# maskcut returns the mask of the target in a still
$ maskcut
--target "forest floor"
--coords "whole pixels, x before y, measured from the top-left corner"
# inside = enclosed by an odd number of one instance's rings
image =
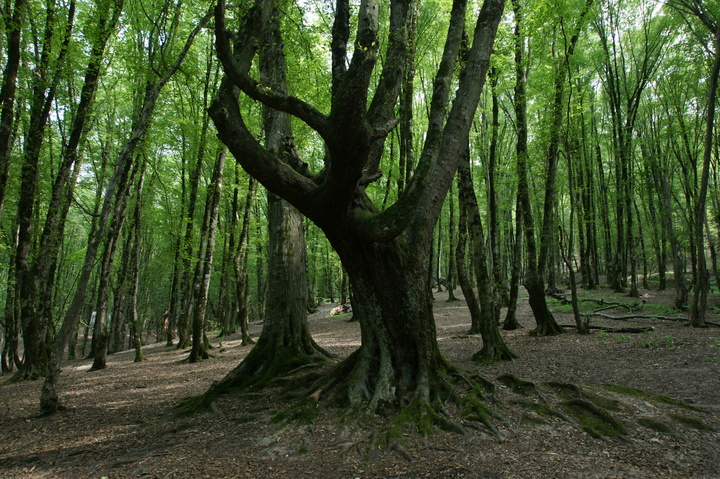
[[[354,421],[331,409],[323,409],[312,425],[271,425],[272,414],[288,406],[271,391],[240,396],[222,395],[214,412],[179,418],[167,412],[183,398],[202,393],[241,361],[248,351],[235,336],[223,341],[213,338],[215,358],[196,364],[181,363],[188,353],[159,343],[144,347],[147,361],[135,365],[132,350],[109,356],[106,370],[89,372],[91,361],[79,360],[65,363],[60,385],[65,411],[50,417],[39,417],[38,398],[43,381],[28,381],[0,387],[0,478],[197,478],[201,477],[274,478],[548,478],[552,477],[593,478],[703,478],[720,477],[720,351],[720,328],[694,329],[674,321],[651,319],[621,321],[593,318],[591,325],[654,327],[651,332],[637,334],[597,332],[583,337],[571,328],[562,336],[537,338],[527,335],[534,323],[523,294],[518,314],[523,329],[502,334],[519,359],[490,365],[475,365],[469,358],[482,347],[480,337],[465,335],[471,321],[464,301],[446,303],[447,293],[438,293],[434,306],[439,344],[446,358],[469,373],[495,381],[508,373],[536,384],[527,396],[506,387],[497,387],[496,403],[488,402],[506,421],[494,420],[497,436],[482,426],[465,435],[437,430],[427,438],[411,431],[390,447],[377,447],[376,435],[386,420],[377,416]],[[316,341],[342,359],[359,346],[359,325],[328,313],[332,305],[325,305],[308,319]],[[626,433],[612,437],[597,437],[582,428],[567,409],[570,387],[549,383],[580,384],[585,397],[611,411]],[[672,292],[641,291],[646,302],[640,314],[671,316]],[[603,289],[582,293],[582,297],[635,304],[639,301]],[[548,297],[559,324],[574,324],[570,307]],[[717,321],[720,301],[712,294],[710,318]],[[593,303],[583,302],[584,312],[603,307]],[[609,314],[628,314],[623,308],[604,311]],[[262,325],[252,324],[255,337]]]

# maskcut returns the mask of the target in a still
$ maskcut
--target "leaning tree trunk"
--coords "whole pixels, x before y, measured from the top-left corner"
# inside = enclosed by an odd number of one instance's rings
[[[17,205],[17,223],[18,239],[15,254],[16,293],[19,304],[19,319],[22,330],[25,355],[23,366],[17,377],[32,378],[47,374],[48,358],[46,351],[45,336],[47,326],[38,313],[38,295],[40,286],[31,266],[35,231],[34,223],[36,216],[35,206],[38,201],[37,192],[39,186],[40,156],[51,107],[54,101],[71,38],[74,21],[75,3],[71,2],[68,11],[68,18],[59,54],[53,66],[50,58],[54,42],[54,11],[48,12],[40,63],[36,69],[33,79],[31,104],[28,128],[24,136],[23,155],[23,163],[20,175],[20,193]]]
[[[131,156],[147,132],[151,118],[161,90],[179,68],[188,52],[196,36],[210,17],[205,17],[193,30],[188,37],[182,50],[175,61],[158,81],[147,89],[142,109],[130,135],[119,154],[113,175],[109,182],[98,221],[98,228],[90,238],[83,265],[72,300],[64,315],[61,327],[55,339],[55,343],[51,350],[49,373],[46,377],[40,397],[40,407],[43,414],[52,414],[61,408],[57,390],[57,383],[60,371],[60,361],[66,344],[75,330],[78,317],[85,303],[87,288],[102,241],[106,234],[117,189],[123,189],[123,179],[131,164]]]

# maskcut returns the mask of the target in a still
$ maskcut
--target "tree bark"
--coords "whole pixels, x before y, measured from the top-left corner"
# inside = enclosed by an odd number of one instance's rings
[[[22,328],[25,357],[22,374],[26,378],[35,378],[47,374],[48,362],[45,340],[45,330],[47,326],[38,314],[38,286],[32,267],[31,250],[33,245],[36,193],[38,188],[39,162],[47,123],[58,86],[71,38],[75,12],[75,2],[70,2],[67,21],[61,42],[60,51],[53,65],[51,60],[54,40],[55,20],[53,7],[48,8],[40,62],[33,84],[29,123],[23,147],[23,164],[21,172],[20,193],[17,208],[18,241],[15,255],[16,293],[19,302],[20,324]]]

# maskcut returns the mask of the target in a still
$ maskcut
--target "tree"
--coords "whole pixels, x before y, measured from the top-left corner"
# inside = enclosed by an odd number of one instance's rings
[[[49,370],[44,382],[40,398],[40,408],[44,415],[57,412],[61,407],[57,390],[57,382],[59,377],[61,356],[70,337],[75,330],[79,315],[85,303],[87,290],[96,260],[104,240],[107,236],[111,221],[123,213],[124,205],[116,203],[116,195],[120,197],[133,165],[133,156],[137,147],[145,137],[160,94],[163,88],[181,65],[198,33],[210,17],[206,15],[190,33],[174,62],[167,66],[166,70],[160,74],[155,83],[146,84],[140,110],[133,123],[133,127],[118,156],[113,173],[107,185],[102,203],[102,207],[97,219],[98,224],[90,236],[82,267],[72,299],[63,315],[63,319],[50,352]]]
[[[636,238],[632,205],[634,190],[633,159],[634,155],[633,142],[637,117],[643,93],[654,76],[660,64],[667,39],[662,23],[648,18],[647,11],[643,12],[643,18],[639,18],[641,32],[621,31],[618,6],[605,3],[604,13],[593,23],[600,40],[603,57],[600,67],[604,89],[607,94],[611,116],[615,162],[615,204],[616,246],[612,268],[608,273],[608,282],[615,291],[623,291],[627,284],[628,268],[630,264],[630,296],[638,297],[636,265],[637,261]]]
[[[310,334],[307,320],[305,243],[302,216],[298,210],[274,193],[268,191],[268,276],[265,312],[262,332],[256,344],[245,359],[219,382],[214,384],[210,391],[202,400],[213,401],[215,393],[229,388],[250,387],[261,387],[277,376],[304,365],[325,362],[330,355],[315,343]],[[280,34],[280,12],[276,5],[266,4],[260,12],[264,27],[258,38],[264,46],[260,53],[260,79],[262,84],[284,93],[287,87],[284,46]],[[286,164],[302,168],[293,143],[289,114],[265,106],[264,113],[265,148]],[[250,187],[247,203],[248,209],[252,192]]]
[[[210,356],[205,345],[206,339],[204,333],[209,287],[215,249],[216,236],[223,177],[223,173],[225,166],[226,150],[222,147],[216,154],[216,160],[210,189],[208,193],[203,223],[201,230],[201,241],[199,251],[199,259],[197,263],[193,282],[192,331],[192,347],[188,362],[193,363],[201,359],[206,359]]]
[[[0,207],[0,213],[2,213],[4,202],[10,164],[9,156],[11,151],[14,120],[15,96],[20,59],[20,48],[22,29],[28,0],[16,0],[11,13],[8,2],[2,12],[7,40],[7,50],[5,54],[5,68],[3,72],[3,83],[0,92]]]
[[[485,246],[485,240],[476,197],[473,188],[469,160],[469,147],[464,156],[466,161],[461,161],[458,167],[458,187],[461,211],[464,215],[463,219],[469,232],[474,253],[473,258],[474,269],[478,292],[478,299],[471,298],[473,303],[479,303],[479,312],[476,307],[471,309],[472,323],[470,333],[475,334],[480,333],[483,340],[483,348],[473,356],[474,360],[486,362],[515,359],[516,355],[508,348],[499,332],[497,324],[495,301],[493,297],[493,287],[488,265],[489,255]],[[470,305],[470,296],[474,296],[474,292],[471,287],[463,286],[463,293]]]
[[[527,169],[528,151],[527,141],[528,131],[527,119],[526,78],[526,67],[524,58],[524,48],[522,32],[524,12],[519,0],[513,0],[513,7],[515,15],[515,67],[516,79],[514,95],[514,104],[517,133],[516,154],[519,203],[523,221],[523,229],[527,251],[527,270],[525,280],[525,287],[529,295],[529,303],[536,321],[536,328],[531,334],[541,336],[560,334],[565,332],[556,322],[547,305],[544,286],[543,271],[539,268],[535,235],[535,226],[530,199],[530,194]]]
[[[388,37],[383,67],[376,85],[372,85],[379,52],[380,4],[371,0],[363,1],[357,14],[357,31],[351,60],[347,64],[350,33],[350,2],[339,0],[336,5],[332,36],[332,99],[329,115],[303,101],[253,80],[247,73],[262,20],[257,4],[246,18],[245,28],[237,34],[235,52],[231,52],[222,1],[216,11],[216,33],[218,53],[227,77],[210,111],[220,137],[244,168],[271,191],[283,197],[322,229],[343,263],[353,288],[353,314],[359,318],[362,332],[362,346],[313,387],[318,399],[333,388],[342,403],[365,404],[371,410],[415,404],[423,410],[449,393],[442,374],[449,366],[441,356],[435,336],[429,280],[432,231],[464,148],[488,67],[493,40],[505,3],[501,0],[487,0],[480,11],[467,63],[463,67],[452,108],[446,111],[466,17],[466,2],[457,0],[453,4],[445,47],[433,88],[428,130],[415,173],[398,200],[382,212],[376,207],[367,190],[378,177],[385,138],[398,122],[393,116],[406,58],[410,2],[393,1],[390,6]],[[232,88],[239,87],[246,95],[271,107],[292,114],[310,126],[322,139],[326,149],[323,172],[298,171],[261,146],[246,126]]]
[[[694,206],[693,245],[696,261],[693,297],[690,316],[691,324],[696,327],[706,327],[705,318],[709,285],[709,275],[706,264],[705,239],[704,229],[706,221],[707,208],[706,203],[713,144],[715,114],[717,99],[718,78],[720,74],[720,18],[718,18],[717,9],[708,8],[712,2],[706,2],[702,0],[669,0],[667,3],[683,15],[691,15],[697,18],[712,36],[712,40],[714,51],[714,58],[708,80],[707,105],[705,133],[703,148],[703,157],[700,182]]]

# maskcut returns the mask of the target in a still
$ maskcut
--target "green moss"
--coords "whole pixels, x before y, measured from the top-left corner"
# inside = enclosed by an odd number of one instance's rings
[[[658,402],[673,405],[685,409],[697,412],[707,412],[700,408],[666,396],[660,395],[655,395],[652,399]]]
[[[670,417],[677,422],[683,425],[697,430],[702,431],[714,432],[716,430],[704,422],[698,419],[690,417],[674,414],[670,414]]]
[[[650,393],[644,390],[633,388],[610,384],[603,384],[602,387],[610,391],[623,394],[647,398]]]
[[[513,392],[519,395],[530,396],[536,393],[536,387],[534,383],[518,378],[511,374],[506,374],[498,377],[497,380],[502,384],[508,387]]]
[[[582,399],[573,399],[562,404],[565,411],[576,419],[584,431],[595,437],[614,437],[627,434],[625,428],[616,420],[612,414],[589,401]]]
[[[432,432],[433,425],[439,417],[436,411],[426,402],[415,399],[402,409],[400,413],[392,423],[399,428],[408,427],[424,435],[430,435]]]
[[[402,439],[403,435],[402,429],[395,425],[389,425],[378,433],[374,441],[373,441],[378,447],[385,448],[387,447],[395,441]]]
[[[664,423],[653,418],[647,417],[641,417],[636,420],[640,425],[646,428],[653,430],[657,432],[668,434],[673,434],[674,430]]]
[[[304,454],[308,453],[309,449],[309,443],[306,439],[300,446],[298,450],[298,454]]]
[[[609,384],[603,384],[602,387],[607,390],[617,393],[634,396],[657,402],[671,405],[685,409],[698,412],[706,412],[697,407],[669,397],[661,395],[645,390]]]

